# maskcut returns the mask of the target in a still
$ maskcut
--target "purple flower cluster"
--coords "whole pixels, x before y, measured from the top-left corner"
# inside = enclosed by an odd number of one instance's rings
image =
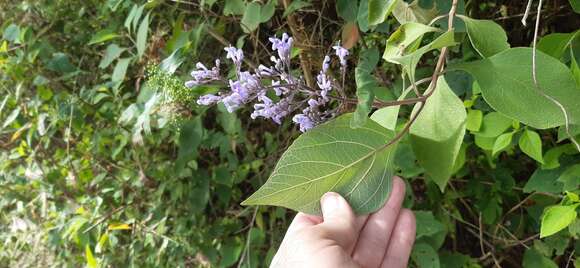
[[[302,77],[297,77],[292,74],[291,65],[291,54],[293,43],[293,38],[284,33],[281,38],[273,37],[269,38],[272,50],[277,52],[277,56],[270,56],[271,66],[261,65],[253,72],[241,70],[244,54],[242,50],[231,46],[224,48],[227,53],[226,58],[233,62],[236,72],[235,78],[228,81],[230,92],[221,92],[217,95],[209,94],[200,97],[196,103],[203,105],[211,105],[219,102],[223,103],[229,112],[233,112],[243,105],[253,102],[254,111],[250,114],[252,119],[260,117],[272,120],[280,125],[283,119],[297,111],[302,112],[294,115],[292,120],[297,124],[303,132],[335,116],[334,110],[325,109],[331,100],[330,95],[335,82],[328,74],[331,59],[328,55],[324,59],[321,70],[317,77],[317,83],[318,89],[314,89],[307,86]],[[210,70],[200,63],[196,64],[196,69],[190,74],[194,79],[185,83],[188,88],[217,81],[226,82],[220,75],[219,60],[215,60],[217,65]],[[342,73],[346,71],[346,59],[349,51],[339,46],[335,46],[336,55],[339,59]]]

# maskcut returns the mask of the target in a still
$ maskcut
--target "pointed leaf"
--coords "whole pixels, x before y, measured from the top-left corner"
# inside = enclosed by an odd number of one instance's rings
[[[429,22],[437,16],[438,12],[436,7],[434,6],[430,9],[425,9],[419,6],[419,0],[414,0],[411,4],[404,1],[397,1],[392,11],[393,15],[401,25],[408,22],[417,22],[423,24],[429,24]]]
[[[444,47],[448,47],[457,44],[454,40],[454,32],[445,32],[440,36],[429,44],[424,46],[409,54],[403,56],[391,58],[390,62],[396,63],[402,65],[404,70],[409,76],[410,80],[415,81],[415,70],[418,63],[422,56],[426,53],[432,50],[439,49]]]
[[[257,29],[260,23],[261,6],[259,3],[255,2],[250,2],[246,7],[244,14],[242,18],[241,23],[242,30],[246,33],[250,33]]]
[[[576,219],[577,215],[576,209],[580,204],[575,204],[573,205],[566,205],[568,206],[559,205],[553,206],[546,209],[542,217],[541,223],[540,236],[541,238],[552,235],[567,227],[569,225]]]
[[[541,92],[535,85],[532,78],[532,48],[511,48],[493,56],[479,61],[458,64],[450,67],[450,69],[462,69],[472,74],[478,82],[484,98],[489,105],[497,111],[507,116],[534,128],[543,129],[564,125],[564,114],[559,106],[541,94],[542,92],[556,100],[564,107],[572,124],[580,122],[580,95],[574,79],[569,68],[557,60],[541,52],[537,51],[538,81]]]
[[[100,62],[99,67],[100,68],[102,69],[107,67],[125,51],[127,49],[119,47],[117,44],[110,44],[107,48],[105,52],[105,54]]]
[[[468,35],[473,47],[482,57],[487,58],[510,48],[510,46],[508,42],[506,33],[500,25],[490,20],[478,20],[467,17],[466,16],[458,15],[466,24]]]
[[[412,52],[414,48],[413,45],[419,43],[423,35],[429,32],[434,32],[439,30],[437,28],[431,27],[418,23],[413,22],[409,22],[402,25],[392,34],[387,41],[383,57],[386,61],[392,62],[393,58],[399,57]]]
[[[437,83],[437,87],[431,97],[429,97],[425,106],[410,129],[411,144],[419,162],[421,165],[440,188],[443,191],[452,173],[455,161],[459,152],[460,148],[465,132],[466,112],[462,102],[453,92],[449,87],[443,77],[440,77]],[[417,112],[418,106],[416,106],[413,112]]]
[[[510,133],[505,133],[501,135],[496,139],[494,144],[493,146],[492,155],[494,156],[498,154],[500,152],[504,150],[511,144],[514,132],[508,132]]]
[[[387,129],[394,131],[396,126],[400,106],[389,106],[391,107],[386,107],[379,109],[376,111],[371,115],[371,119]]]
[[[538,133],[534,131],[526,129],[522,135],[519,140],[519,146],[522,151],[529,156],[539,162],[543,163],[541,138]]]
[[[368,25],[371,26],[379,24],[385,21],[385,20],[389,15],[392,11],[399,0],[368,0]]]
[[[140,58],[144,55],[146,47],[147,38],[149,29],[149,20],[150,14],[147,14],[143,20],[141,22],[138,29],[136,41],[136,45],[138,53],[139,58]]]
[[[394,145],[385,147],[386,143],[393,138],[394,134],[369,119],[363,127],[355,129],[350,128],[350,121],[353,114],[346,114],[308,131],[299,137],[287,150],[282,156],[267,182],[256,192],[241,204],[246,205],[276,205],[315,215],[320,215],[320,209],[319,200],[324,193],[331,191],[337,192],[347,199],[356,213],[363,214],[370,213],[382,207],[390,194],[393,172]]]
[[[555,33],[549,34],[545,36],[540,39],[537,45],[537,49],[557,59],[561,59],[565,52],[567,47],[571,44],[574,39],[579,36],[580,31],[569,33]]]

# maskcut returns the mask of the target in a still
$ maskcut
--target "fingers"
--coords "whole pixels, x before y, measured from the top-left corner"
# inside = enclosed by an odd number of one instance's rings
[[[337,242],[346,252],[351,252],[356,242],[360,230],[365,221],[360,218],[357,218],[347,201],[337,193],[329,192],[324,195],[321,200],[321,205],[323,217],[323,221],[319,226],[326,237]]]
[[[305,227],[312,226],[319,224],[322,222],[322,218],[318,216],[309,215],[301,212],[299,212],[294,218],[289,227],[288,228],[287,233],[291,233],[297,230],[301,229]]]
[[[405,184],[399,177],[395,177],[393,181],[393,189],[390,198],[380,210],[370,215],[359,236],[359,238],[353,254],[353,259],[364,267],[379,267],[382,261],[387,248],[392,231],[395,226],[405,194]]]
[[[382,265],[383,268],[402,268],[407,267],[408,260],[414,243],[416,231],[416,225],[414,213],[407,209],[402,209],[399,215],[388,246]]]

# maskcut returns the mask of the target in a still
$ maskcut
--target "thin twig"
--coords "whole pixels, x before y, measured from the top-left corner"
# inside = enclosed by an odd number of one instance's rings
[[[523,17],[521,21],[524,26],[527,26],[527,18],[528,18],[532,3],[533,0],[528,0],[528,2],[525,11],[523,15]]]
[[[295,39],[297,46],[304,48],[303,43],[307,38],[303,32],[298,29],[298,25],[293,14],[289,14],[287,18],[288,25]],[[299,54],[299,58],[302,70],[306,84],[310,87],[314,87],[315,83],[311,72],[310,65],[307,58],[306,53],[303,52]],[[291,0],[282,0],[285,9],[287,9],[290,4]]]
[[[250,240],[251,242],[250,235],[253,228],[253,225],[255,221],[259,207],[260,206],[256,206],[250,223],[250,227],[247,233],[246,242],[246,244],[242,253],[239,261],[237,267],[239,268],[242,266],[245,259],[246,255],[249,255],[250,247]],[[248,266],[251,267],[250,262],[249,264],[250,258],[248,258]]]
[[[410,129],[411,125],[415,122],[419,115],[422,111],[425,105],[428,98],[432,95],[435,90],[437,86],[437,81],[444,67],[446,56],[448,51],[447,47],[443,47],[432,76],[431,77],[431,81],[426,91],[426,93],[418,98],[416,99],[421,99],[417,104],[419,106],[415,113],[412,114],[410,120],[406,124],[402,130],[390,141],[384,146],[381,148],[385,148],[397,142],[404,137],[404,136]],[[457,7],[458,0],[453,0],[451,8],[449,12],[448,27],[448,32],[453,32],[453,23]]]

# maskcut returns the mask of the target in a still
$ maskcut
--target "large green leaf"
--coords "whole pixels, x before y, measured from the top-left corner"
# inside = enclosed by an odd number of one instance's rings
[[[374,91],[378,84],[375,77],[372,74],[379,60],[379,51],[374,47],[365,50],[361,52],[358,64],[355,70],[355,79],[357,87],[357,92],[358,104],[351,123],[351,126],[356,127],[360,127],[364,125],[372,108],[373,101],[375,96]]]
[[[338,192],[347,199],[355,211],[361,214],[373,212],[383,206],[390,193],[393,173],[394,145],[385,146],[393,137],[393,132],[387,130],[369,119],[362,128],[352,129],[349,122],[354,115],[346,114],[308,131],[298,138],[281,157],[269,179],[259,190],[241,204],[246,205],[277,205],[316,215],[320,214],[319,200],[324,193],[331,191]]]
[[[527,125],[540,129],[551,128],[565,124],[564,114],[558,106],[543,95],[542,92],[559,102],[565,109],[572,123],[580,123],[580,92],[570,71],[566,66],[557,60],[541,52],[537,52],[538,81],[540,89],[536,87],[532,79],[532,48],[512,48],[488,58],[473,62],[457,64],[449,68],[454,69],[462,69],[472,74],[480,85],[483,96],[487,103],[497,111],[507,116],[518,120]]]
[[[427,101],[423,109],[410,129],[411,139],[411,143],[418,160],[421,165],[443,192],[449,178],[452,174],[455,160],[457,158],[465,132],[466,112],[462,102],[453,92],[449,87],[443,77],[439,77],[434,94]],[[417,112],[419,106],[416,106],[413,112]]]
[[[544,256],[534,248],[530,248],[526,250],[526,251],[523,258],[523,268],[557,268],[558,266],[550,259]]]
[[[555,33],[549,34],[545,36],[540,39],[537,45],[537,49],[557,59],[559,59],[563,56],[566,49],[577,36],[580,31],[569,33]]]
[[[242,30],[247,33],[250,33],[257,29],[260,23],[261,19],[261,5],[256,2],[252,2],[247,5],[243,16],[241,22],[242,26]]]
[[[396,3],[400,0],[368,0],[368,24],[372,26],[372,25],[376,25],[382,23],[388,16],[392,11]]]
[[[544,213],[542,217],[540,233],[541,238],[552,235],[565,228],[573,222],[576,218],[577,214],[576,209],[580,204],[576,204],[572,205],[558,205],[547,208]]]
[[[465,16],[459,15],[459,17],[465,22],[469,38],[475,50],[484,58],[492,56],[502,51],[509,49],[510,45],[507,41],[507,35],[501,26],[490,20],[477,20]]]
[[[402,25],[392,34],[387,41],[383,57],[386,61],[393,62],[393,58],[400,57],[413,51],[416,47],[422,38],[423,35],[429,32],[434,32],[439,30],[436,28],[427,26],[423,24],[413,22],[409,22]]]

